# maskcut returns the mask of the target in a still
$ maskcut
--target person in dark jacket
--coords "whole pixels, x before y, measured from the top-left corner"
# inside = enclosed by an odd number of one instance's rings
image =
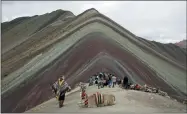
[[[98,84],[98,80],[99,76],[96,75],[95,78],[95,84],[97,85]]]
[[[103,73],[99,73],[99,78],[101,79],[103,77]]]
[[[128,77],[126,75],[123,80],[123,86],[126,90],[128,87]]]

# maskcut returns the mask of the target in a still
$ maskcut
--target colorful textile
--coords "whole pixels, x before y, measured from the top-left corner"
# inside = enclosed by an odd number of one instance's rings
[[[98,106],[100,104],[104,103],[104,99],[102,94],[98,92],[94,94],[95,98],[96,105]]]
[[[57,87],[57,94],[58,96],[61,95],[65,94],[69,85],[68,85],[66,81],[60,81],[59,79]]]

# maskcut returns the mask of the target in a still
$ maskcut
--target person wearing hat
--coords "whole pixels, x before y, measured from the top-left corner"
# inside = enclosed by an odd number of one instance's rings
[[[69,89],[70,87],[65,80],[64,76],[62,76],[58,79],[57,90],[57,98],[59,102],[59,108],[63,107],[63,105],[65,98],[65,94]]]

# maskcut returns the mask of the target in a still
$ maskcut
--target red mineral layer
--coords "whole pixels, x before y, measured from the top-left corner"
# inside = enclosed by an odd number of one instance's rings
[[[75,45],[64,54],[62,55],[48,66],[43,69],[37,73],[35,77],[31,79],[26,83],[22,86],[16,89],[10,94],[6,94],[2,96],[2,112],[7,113],[14,112],[18,112],[20,113],[32,108],[39,104],[52,98],[52,93],[50,88],[50,84],[54,82],[60,75],[64,74],[67,81],[71,86],[75,86],[79,81],[84,81],[82,82],[88,81],[89,77],[90,76],[100,71],[104,71],[114,73],[118,77],[124,77],[120,74],[128,74],[122,69],[126,69],[137,81],[139,80],[151,86],[161,88],[161,90],[165,91],[170,95],[179,100],[186,95],[181,94],[170,87],[166,82],[159,78],[155,72],[149,68],[135,57],[135,56],[121,48],[119,45],[103,37],[91,37],[86,38]],[[114,62],[109,59],[104,61],[105,60],[101,59],[90,67],[91,68],[86,70],[80,74],[74,74],[79,70],[97,55],[102,52],[107,53],[109,57],[115,58],[116,62],[117,61],[121,63],[122,67],[117,66]],[[102,64],[107,62],[109,64]],[[102,58],[102,53],[100,57]]]

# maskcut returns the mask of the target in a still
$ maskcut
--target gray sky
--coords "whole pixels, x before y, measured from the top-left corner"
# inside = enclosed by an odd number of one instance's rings
[[[59,9],[68,10],[72,12],[77,15],[90,8],[95,8],[101,13],[105,15],[132,32],[132,33],[150,40],[154,40],[159,42],[166,43],[172,42],[172,43],[180,41],[186,38],[186,1],[130,1],[74,1],[29,1],[31,2],[23,1],[2,1],[2,21],[9,21],[13,19],[18,17],[25,16],[39,15]]]

